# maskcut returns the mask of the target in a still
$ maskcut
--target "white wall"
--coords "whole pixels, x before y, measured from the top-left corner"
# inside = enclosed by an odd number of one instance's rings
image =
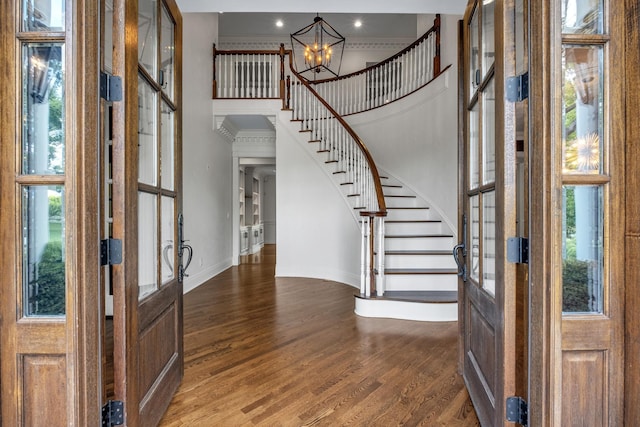
[[[193,261],[187,272],[184,285],[187,292],[230,266],[232,250],[232,146],[223,136],[214,131],[211,95],[209,90],[203,89],[211,87],[212,43],[217,39],[217,13],[199,14],[187,14],[183,15],[184,30],[183,35],[183,190],[184,198],[183,209],[185,221],[185,237],[194,250]]]
[[[277,176],[277,216],[276,276],[284,277],[311,277],[337,281],[359,287],[360,237],[359,228],[348,206],[336,185],[316,161],[307,142],[290,121],[291,112],[280,112],[277,124],[276,156]]]
[[[457,117],[457,63],[450,60],[457,57],[451,52],[457,45],[457,16],[443,16],[443,43],[445,43],[443,68],[451,63],[452,67],[431,84],[412,95],[379,109],[347,117],[349,123],[368,146],[376,163],[383,169],[404,182],[432,205],[455,232],[457,228],[457,147],[458,140]]]
[[[457,116],[455,80],[450,70],[428,86],[410,96],[379,109],[347,117],[349,123],[362,139],[369,149],[377,165],[400,180],[434,207],[455,232],[457,219]]]

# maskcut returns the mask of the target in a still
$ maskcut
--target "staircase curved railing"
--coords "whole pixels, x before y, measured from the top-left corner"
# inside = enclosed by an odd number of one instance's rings
[[[440,74],[441,70],[440,57],[440,37],[441,19],[439,14],[435,17],[433,26],[423,35],[405,49],[378,63],[362,70],[345,75],[328,79],[311,81],[310,83],[320,96],[324,99],[342,116],[354,114],[376,108],[405,97],[426,85]]]
[[[351,197],[357,197],[354,208],[358,210],[362,219],[361,281],[361,293],[366,297],[377,294],[376,281],[383,287],[383,279],[380,275],[384,268],[383,260],[384,256],[384,218],[387,214],[385,201],[379,172],[370,152],[357,134],[349,125],[315,89],[295,70],[291,54],[290,65],[291,76],[287,80],[288,95],[286,105],[292,112],[292,120],[301,122],[301,131],[310,133],[309,141],[319,143],[318,151],[328,153],[329,162],[337,164],[334,174],[345,174],[342,184],[351,186]]]
[[[355,208],[364,213],[386,214],[386,206],[379,173],[371,155],[369,151],[359,136],[348,124],[316,90],[291,66],[291,76],[296,80],[292,83],[288,82],[291,97],[289,107],[293,113],[293,120],[301,122],[302,129],[311,133],[310,141],[318,142],[321,151],[325,151],[332,157],[332,161],[337,164],[338,172],[346,174],[347,183],[353,185],[360,202]]]

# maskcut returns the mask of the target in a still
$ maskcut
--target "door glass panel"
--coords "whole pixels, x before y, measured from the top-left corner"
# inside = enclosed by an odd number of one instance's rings
[[[152,185],[157,185],[157,118],[157,94],[144,78],[139,78],[138,84],[139,102],[139,141],[138,145],[139,155],[139,182]]]
[[[603,98],[604,94],[603,85],[603,54],[601,46],[564,46],[562,51],[563,55],[563,173],[597,174],[602,172]]]
[[[482,93],[483,109],[483,137],[482,141],[483,151],[482,161],[483,167],[483,184],[487,184],[495,181],[496,166],[495,161],[495,131],[496,127],[495,110],[495,80],[493,77]]]
[[[479,39],[478,8],[476,8],[471,19],[469,31],[470,31],[470,54],[469,69],[470,77],[470,92],[469,97],[471,98],[480,82],[479,72],[480,68],[479,48],[480,50]]]
[[[496,244],[495,240],[496,236],[496,195],[494,191],[483,193],[483,204],[482,202],[483,211],[482,222],[483,220],[482,237],[483,244],[482,249],[482,274],[483,278],[482,285],[486,291],[495,296],[495,275],[496,255],[495,250]]]
[[[562,32],[570,34],[603,34],[603,0],[564,0],[561,2],[562,26]]]
[[[138,0],[138,44],[139,62],[155,80],[157,78],[158,37],[157,28],[157,2],[154,0]]]
[[[174,213],[175,199],[171,197],[162,196],[161,216],[162,222],[161,231],[162,251],[161,266],[162,284],[167,283],[175,277],[174,265],[175,255],[175,228]]]
[[[60,186],[25,186],[22,190],[22,240],[23,244],[22,255],[23,310],[25,316],[61,316],[65,314],[65,241],[64,188]]]
[[[494,0],[483,0],[482,13],[482,74],[484,78],[494,62],[495,50],[495,35],[494,12],[495,4]]]
[[[161,153],[161,183],[163,189],[174,190],[174,142],[175,138],[174,129],[174,114],[167,104],[163,103],[162,107],[161,124],[161,138],[162,142]]]
[[[593,185],[563,186],[562,272],[563,292],[563,312],[569,313],[580,312],[603,313],[604,251],[603,245],[604,230],[603,190],[601,186]]]
[[[149,193],[139,192],[138,244],[139,298],[141,299],[157,290],[157,235],[158,231],[157,226],[157,196]]]
[[[64,53],[63,44],[57,43],[25,43],[22,49],[22,170],[22,174],[56,175],[64,173],[65,132],[64,119],[64,106],[65,102],[64,83]]]
[[[174,24],[166,9],[163,4],[162,10],[161,31],[161,66],[160,75],[158,80],[163,89],[164,92],[172,101],[174,97],[174,53],[175,49],[174,32]]]
[[[479,120],[480,118],[478,110],[478,104],[477,102],[469,113],[469,151],[468,155],[469,163],[469,189],[473,189],[478,187],[479,183]]]
[[[526,32],[524,16],[525,11],[524,0],[515,0],[515,7],[516,17],[515,22],[515,39],[516,61],[516,75],[522,74],[527,71],[526,68],[526,61],[525,61],[527,54],[525,50],[525,34]]]
[[[102,47],[102,69],[111,73],[113,69],[113,0],[106,0],[105,2],[104,25],[102,29],[103,46]]]
[[[65,4],[65,0],[22,0],[22,31],[63,31],[65,24],[64,14]]]
[[[470,198],[471,200],[470,226],[471,230],[470,235],[471,243],[470,241],[471,255],[471,268],[470,277],[478,283],[480,282],[480,239],[479,196],[475,195]]]

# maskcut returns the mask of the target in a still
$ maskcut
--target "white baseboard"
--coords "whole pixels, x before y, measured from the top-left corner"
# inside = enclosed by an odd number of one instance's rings
[[[344,271],[332,270],[324,268],[320,268],[316,269],[312,268],[299,269],[293,268],[279,268],[278,264],[276,264],[276,277],[302,277],[333,281],[341,283],[347,284],[358,289],[360,288],[360,276],[349,272]]]
[[[183,293],[185,294],[196,288],[201,285],[208,280],[214,277],[232,266],[232,262],[231,257],[215,265],[211,266],[200,272],[196,274],[185,278],[183,285]]]

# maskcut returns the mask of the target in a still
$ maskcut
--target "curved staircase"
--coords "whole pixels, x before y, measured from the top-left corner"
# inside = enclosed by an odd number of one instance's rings
[[[384,288],[382,295],[368,298],[356,297],[356,314],[368,317],[384,317],[428,321],[457,321],[457,269],[450,249],[455,245],[453,233],[437,214],[423,201],[396,179],[385,176],[382,180],[388,215],[385,221]]]
[[[380,170],[382,186],[386,203],[387,217],[384,222],[384,254],[385,266],[383,274],[377,273],[378,283],[383,276],[384,286],[377,289],[380,294],[367,297],[356,295],[355,312],[363,317],[376,317],[426,321],[457,321],[457,269],[452,254],[455,236],[434,209],[396,178]],[[350,174],[339,161],[343,156],[340,150],[313,128],[313,121],[305,121],[294,116],[290,121],[300,123],[299,133],[317,162],[335,182],[347,203],[353,208],[356,219],[358,211],[363,209],[361,198]]]

